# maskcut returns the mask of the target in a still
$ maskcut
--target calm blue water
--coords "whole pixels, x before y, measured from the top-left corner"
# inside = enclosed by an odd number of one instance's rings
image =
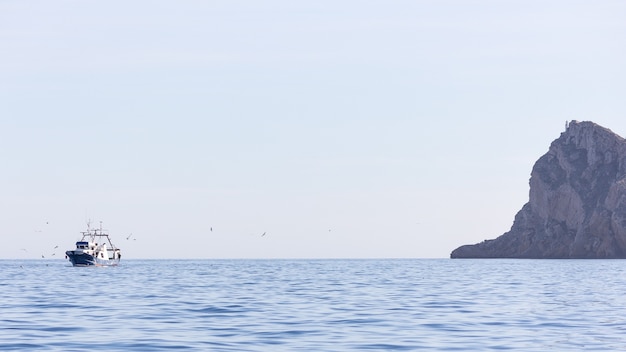
[[[417,260],[126,260],[117,268],[74,268],[61,260],[0,261],[0,350],[93,351],[157,351],[168,350],[211,351],[409,351],[417,350],[450,351],[521,350],[530,351],[563,350],[626,350],[626,261],[580,260]]]

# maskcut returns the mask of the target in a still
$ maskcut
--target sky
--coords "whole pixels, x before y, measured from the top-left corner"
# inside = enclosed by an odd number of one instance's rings
[[[516,212],[528,201],[528,182],[533,164],[563,131],[567,120],[590,120],[626,137],[626,1],[532,0],[290,1],[286,0],[170,1],[0,0],[0,239],[0,258],[62,258],[64,250],[72,249],[89,220],[97,227],[100,221],[127,258],[447,258],[455,247],[497,237],[510,229]]]

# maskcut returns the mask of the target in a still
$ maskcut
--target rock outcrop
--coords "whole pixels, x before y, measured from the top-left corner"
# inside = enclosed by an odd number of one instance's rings
[[[564,132],[551,144],[549,151],[536,162],[531,172],[529,200],[517,214],[510,230],[494,240],[487,240],[477,244],[460,246],[451,253],[451,258],[626,258],[626,140],[609,130],[591,122],[571,121]]]

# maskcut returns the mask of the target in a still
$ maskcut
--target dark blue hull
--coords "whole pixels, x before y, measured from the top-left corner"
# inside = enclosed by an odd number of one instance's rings
[[[94,257],[91,255],[86,253],[82,253],[74,251],[66,251],[66,254],[73,266],[92,266],[96,265],[96,261]]]

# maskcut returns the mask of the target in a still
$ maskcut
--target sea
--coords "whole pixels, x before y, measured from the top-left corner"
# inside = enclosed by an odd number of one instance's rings
[[[229,260],[123,260],[118,267],[72,267],[64,260],[0,260],[0,351],[415,351],[626,351],[626,260],[413,259]]]

